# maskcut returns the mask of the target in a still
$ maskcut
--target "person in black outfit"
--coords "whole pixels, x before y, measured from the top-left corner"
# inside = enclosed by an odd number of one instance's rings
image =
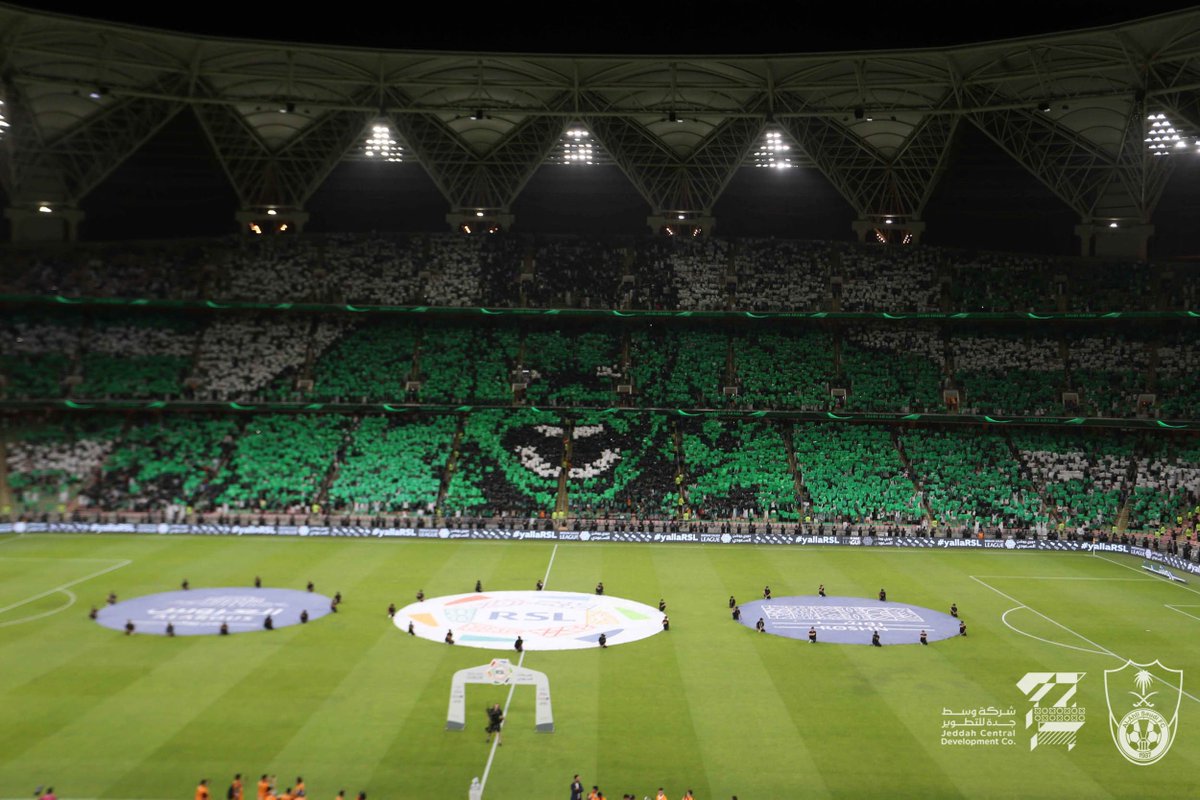
[[[89,619],[96,620],[98,616],[98,610],[94,605],[90,611],[88,615]]]
[[[959,635],[963,636],[967,636],[966,630],[966,626],[965,621],[960,620],[959,629]]]
[[[957,618],[958,616],[958,611],[956,603],[952,603],[950,610],[951,616]]]
[[[475,592],[479,593],[483,592],[483,590],[482,585],[480,580],[477,580],[475,586]]]
[[[416,597],[417,602],[424,602],[425,596],[423,590],[418,590]]]
[[[333,601],[336,604],[340,604],[342,601],[342,597],[339,590],[339,592],[336,592]]]
[[[315,588],[314,584],[311,580],[307,584],[306,588],[308,592],[314,592]]]
[[[733,609],[737,604],[733,595],[731,595],[729,599],[729,609]]]
[[[919,637],[919,640],[922,645],[927,645],[928,643],[926,630],[921,630]]]
[[[219,631],[219,635],[229,635],[229,630],[227,622],[222,622]]]
[[[731,613],[733,621],[740,621],[741,612],[740,607],[735,605]]]
[[[544,582],[540,579],[538,579],[536,585],[536,590],[538,591],[542,591],[544,587]]]
[[[300,616],[300,620],[301,624],[306,624],[309,618],[307,610],[306,609],[301,612]]]
[[[670,623],[668,615],[664,615],[662,622],[662,628],[664,632],[669,631],[670,627]]]
[[[456,643],[455,642],[453,636],[452,630],[448,630],[444,640],[448,644],[452,645]]]
[[[887,596],[886,598],[886,593],[885,589],[881,588],[879,594],[879,600],[882,602],[886,602]]]
[[[173,624],[170,622],[168,622],[165,633],[167,637],[175,637],[175,630]]]
[[[660,598],[658,606],[660,612],[666,612],[666,606],[665,599]]]
[[[765,600],[771,600],[771,590],[769,585],[764,587],[763,596]]]
[[[881,647],[880,635],[878,631],[874,631],[872,637],[871,645],[877,647]]]
[[[519,634],[514,643],[514,647],[515,651],[519,653],[523,652],[524,642],[522,637]]]
[[[260,576],[256,576],[254,580],[254,584],[255,588],[262,588],[262,581]]]
[[[765,632],[765,624],[764,619],[760,617],[755,626],[758,632]]]
[[[569,800],[583,800],[583,786],[580,780],[580,776],[576,773],[570,786],[570,796]]]
[[[388,607],[387,613],[390,618],[394,618],[397,609],[394,603],[390,603]]]
[[[607,638],[605,633],[601,633],[598,640],[598,643],[601,648],[607,648]]]
[[[602,582],[598,582],[595,591],[595,595],[604,595],[604,586]]]
[[[501,736],[501,731],[503,720],[503,713],[500,704],[496,703],[487,710],[489,721],[487,728],[487,743],[490,743],[492,735],[495,734],[497,741],[497,746],[502,745]]]
[[[409,635],[415,635],[415,631],[414,626],[411,620],[408,625],[407,631]]]
[[[826,594],[825,589],[823,584],[821,584],[818,589],[818,593],[820,597],[826,597]]]
[[[181,585],[181,589],[187,591],[185,590],[189,590],[190,586],[188,581],[186,578],[182,581]]]
[[[815,627],[811,627],[808,634],[809,642],[812,643],[817,643],[817,633]]]
[[[269,630],[273,630],[274,626],[272,616],[268,614],[264,620],[264,629]]]

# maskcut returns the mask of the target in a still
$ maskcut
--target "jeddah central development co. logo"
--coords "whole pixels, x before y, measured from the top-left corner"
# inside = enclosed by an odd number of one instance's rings
[[[602,634],[608,646],[639,640],[661,632],[664,615],[656,609],[638,602],[614,596],[551,591],[498,591],[436,597],[409,605],[397,612],[394,618],[397,627],[422,638],[442,642],[450,630],[456,644],[487,649],[512,650],[519,635],[526,650],[561,650],[597,647]]]
[[[1178,713],[1182,695],[1182,670],[1169,669],[1156,660],[1145,665],[1129,661],[1120,668],[1105,671],[1105,689],[1109,712],[1109,724],[1113,739],[1124,758],[1137,765],[1150,765],[1161,759],[1171,747],[1178,729]]]

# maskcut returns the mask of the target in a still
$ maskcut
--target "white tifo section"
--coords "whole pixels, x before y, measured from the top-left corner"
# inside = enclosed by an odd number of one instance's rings
[[[540,591],[500,591],[443,596],[408,605],[396,613],[394,620],[397,627],[406,632],[411,622],[416,636],[443,643],[448,631],[452,631],[456,645],[513,652],[516,637],[522,637],[526,651],[598,648],[598,637],[603,633],[609,646],[640,640],[662,631],[663,613],[640,602],[614,596],[544,590]]]

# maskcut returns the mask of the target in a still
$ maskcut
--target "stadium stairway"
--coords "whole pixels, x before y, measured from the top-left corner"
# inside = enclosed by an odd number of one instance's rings
[[[342,444],[336,452],[332,461],[323,478],[313,502],[324,508],[329,507],[329,491],[340,472],[341,467],[347,455],[348,448],[352,442],[355,433],[361,425],[364,417],[359,415],[353,418],[349,427],[344,431]]]
[[[898,429],[893,428],[889,431],[893,444],[905,469],[905,473],[913,483],[915,491],[921,498],[921,505],[927,518],[933,523],[934,516],[924,491],[922,482],[915,470],[904,448]]]
[[[0,511],[7,514],[13,506],[13,498],[8,478],[8,469],[7,434],[0,434]]]
[[[464,424],[465,416],[459,414],[456,421],[456,427],[452,441],[450,452],[442,471],[442,476],[434,508],[441,514],[444,507],[444,503],[450,483],[457,467],[460,453],[460,449],[464,434]]]
[[[556,529],[564,529],[569,511],[568,479],[570,467],[573,462],[573,433],[575,425],[573,420],[564,420],[562,425],[564,440],[563,460],[560,466],[556,496],[554,517]]]
[[[784,440],[784,445],[788,463],[788,467],[793,479],[794,490],[798,504],[802,507],[811,507],[811,495],[803,480],[802,474],[798,467],[795,451],[793,435],[794,425],[789,421],[784,421],[780,426],[779,430]]]

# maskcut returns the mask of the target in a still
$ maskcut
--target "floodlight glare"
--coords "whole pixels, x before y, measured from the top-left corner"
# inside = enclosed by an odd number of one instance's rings
[[[1112,228],[1119,228],[1118,223],[1114,221],[1115,222],[1110,222],[1109,227]]]
[[[482,217],[484,216],[484,212],[482,210],[478,210],[475,215],[478,217]]]
[[[277,215],[277,210],[273,208],[269,208],[266,213],[271,216],[273,216]]]
[[[39,205],[37,210],[41,213],[52,213],[52,209],[49,205]]]

